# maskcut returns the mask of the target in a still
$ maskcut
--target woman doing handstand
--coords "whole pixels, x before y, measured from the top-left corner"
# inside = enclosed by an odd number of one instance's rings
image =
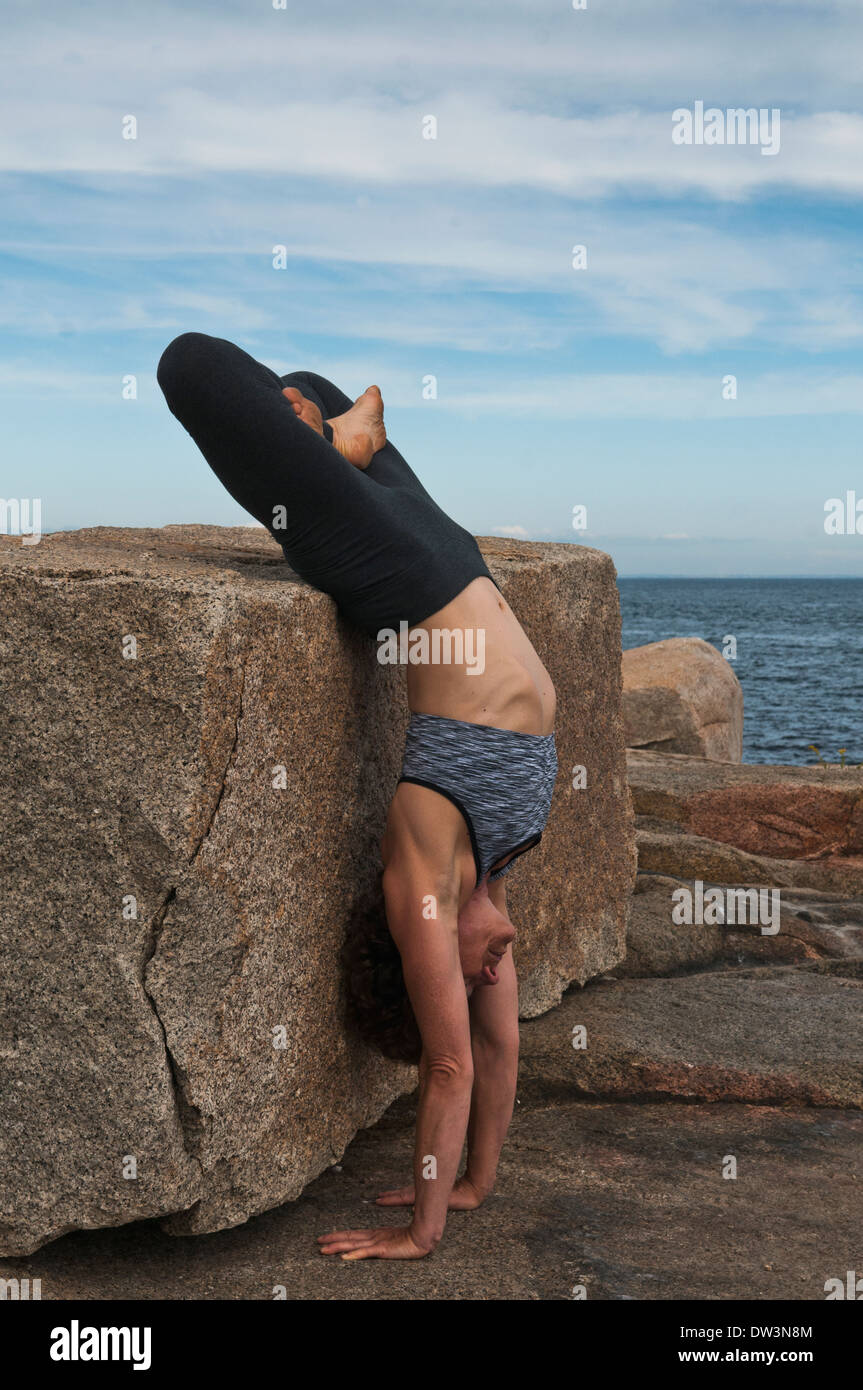
[[[510,946],[515,934],[507,912],[504,878],[516,858],[539,841],[548,816],[557,767],[554,738],[555,694],[551,679],[489,571],[473,536],[442,511],[386,436],[380,390],[371,385],[354,403],[327,379],[306,371],[280,376],[226,339],[189,331],[172,340],[159,361],[158,380],[171,411],[186,428],[229,493],[271,533],[300,577],[331,595],[344,615],[373,639],[407,622],[411,640],[424,629],[432,653],[455,634],[482,634],[482,663],[421,662],[406,665],[409,724],[402,772],[391,803],[381,847],[386,918],[421,1043],[414,1185],[381,1195],[378,1204],[413,1206],[410,1225],[334,1232],[318,1238],[322,1252],[350,1258],[422,1258],[441,1240],[448,1208],[475,1208],[491,1190],[514,1103],[518,1053],[517,981]],[[466,1135],[469,1155],[463,1176],[457,1176]]]

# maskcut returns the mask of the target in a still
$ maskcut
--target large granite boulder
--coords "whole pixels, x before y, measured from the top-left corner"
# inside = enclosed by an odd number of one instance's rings
[[[623,706],[627,747],[694,755],[717,761],[739,762],[742,756],[743,712],[743,691],[733,669],[715,647],[699,638],[672,638],[623,651]]]
[[[158,530],[95,529],[49,536],[33,547],[0,537],[6,763],[1,805],[7,855],[0,937],[0,1254],[24,1254],[63,1232],[159,1216],[172,1233],[215,1231],[293,1198],[415,1081],[412,1069],[370,1052],[346,1027],[339,953],[351,911],[377,878],[379,839],[399,771],[408,714],[399,670],[378,664],[372,644],[340,620],[331,599],[297,580],[268,534],[256,527],[169,526]],[[483,540],[485,557],[549,669],[557,689],[560,774],[547,834],[509,879],[524,1015],[533,1016],[556,1004],[570,981],[584,981],[622,958],[635,856],[620,712],[620,624],[614,569],[609,557],[585,547]]]

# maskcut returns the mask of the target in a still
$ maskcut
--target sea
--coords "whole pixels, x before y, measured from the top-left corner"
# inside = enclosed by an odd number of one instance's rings
[[[699,636],[720,650],[737,651],[730,663],[744,691],[743,762],[758,763],[813,764],[819,760],[863,764],[863,579],[652,579],[620,578],[623,649],[674,637]]]

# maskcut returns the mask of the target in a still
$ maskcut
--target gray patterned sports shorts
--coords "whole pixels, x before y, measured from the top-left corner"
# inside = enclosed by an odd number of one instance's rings
[[[427,714],[413,713],[409,723],[402,772],[399,780],[427,787],[448,798],[461,811],[469,831],[479,885],[487,873],[492,881],[508,872],[517,856],[538,844],[548,818],[558,766],[554,735],[534,735]],[[498,863],[512,855],[505,865]]]

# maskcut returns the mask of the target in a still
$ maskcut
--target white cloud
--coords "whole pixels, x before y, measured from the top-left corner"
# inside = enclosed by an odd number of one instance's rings
[[[799,116],[784,113],[780,154],[766,159],[756,146],[673,146],[671,139],[671,106],[661,111],[637,108],[585,117],[513,109],[475,96],[444,94],[435,104],[439,138],[424,141],[420,130],[426,104],[369,103],[343,96],[335,102],[229,98],[184,89],[160,98],[138,113],[138,139],[122,140],[117,103],[93,105],[73,112],[55,98],[29,102],[9,112],[0,129],[0,168],[14,171],[119,174],[138,176],[215,172],[333,180],[358,188],[456,185],[476,189],[531,188],[569,197],[596,198],[624,191],[669,196],[695,189],[718,199],[742,199],[760,190],[794,187],[860,196],[863,191],[863,117],[854,113],[824,112]]]
[[[260,173],[284,178],[287,206],[295,190],[290,181],[306,177],[371,188],[452,185],[473,189],[522,187],[582,198],[642,189],[663,194],[694,188],[718,198],[740,199],[761,188],[800,187],[860,194],[863,183],[859,74],[863,11],[857,0],[758,4],[737,0],[694,8],[690,0],[621,0],[576,14],[566,3],[438,0],[433,7],[327,4],[327,17],[222,0],[220,5],[150,1],[145,17],[105,0],[59,12],[46,23],[40,7],[7,0],[4,27],[6,59],[0,137],[0,166],[12,171],[137,174]],[[696,99],[720,106],[782,108],[782,151],[776,159],[763,158],[758,150],[672,146],[671,111]],[[423,141],[419,122],[426,113],[438,117],[439,139]],[[138,120],[138,139],[121,139],[121,120],[129,114]]]
[[[168,333],[192,326],[227,336],[260,341],[278,331],[287,352],[299,330],[382,344],[508,356],[535,351],[570,353],[572,344],[610,334],[653,341],[666,353],[696,354],[757,339],[812,351],[853,346],[863,337],[862,270],[849,233],[838,228],[767,230],[756,219],[712,220],[706,209],[676,216],[634,204],[576,204],[546,195],[515,199],[498,192],[479,197],[442,199],[434,189],[355,196],[298,189],[287,215],[280,200],[243,183],[227,201],[221,179],[178,185],[169,180],[125,183],[91,175],[80,189],[44,188],[31,215],[30,242],[9,239],[4,247],[18,258],[18,275],[5,286],[0,325],[27,335],[73,328],[86,333],[151,329]],[[588,245],[588,270],[571,269],[571,249],[576,240]],[[288,247],[288,270],[272,270],[272,246],[283,241]],[[83,278],[66,274],[58,285],[57,265],[81,267]],[[104,214],[101,230],[92,224],[94,202]],[[166,243],[166,205],[171,205],[171,242]]]
[[[149,2],[145,16],[125,13],[113,0],[88,0],[87,7],[60,8],[47,25],[39,8],[25,0],[5,0],[4,23],[7,51],[14,60],[4,72],[4,87],[13,92],[109,95],[112,100],[148,91],[168,92],[180,85],[201,93],[236,89],[240,95],[318,92],[327,103],[337,94],[385,91],[396,99],[426,98],[449,88],[512,92],[517,104],[547,109],[564,100],[591,108],[616,102],[652,105],[687,86],[691,92],[725,104],[764,105],[806,97],[812,110],[829,101],[853,107],[859,94],[859,40],[863,27],[859,0],[770,0],[765,5],[739,0],[695,7],[688,0],[615,0],[614,6],[595,2],[582,14],[558,0],[470,0],[437,0],[433,7],[395,6],[388,0],[363,4],[327,0],[326,13],[248,5],[244,0]],[[38,55],[38,68],[22,60]]]

